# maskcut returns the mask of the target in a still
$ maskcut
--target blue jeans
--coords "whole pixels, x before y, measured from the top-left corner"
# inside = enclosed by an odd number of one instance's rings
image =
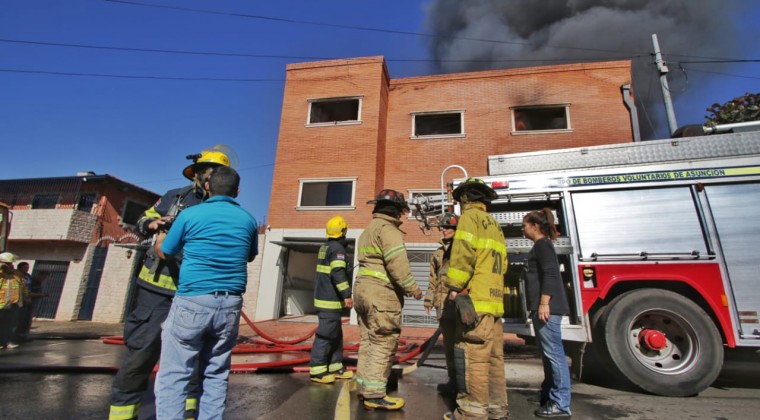
[[[541,399],[554,401],[563,411],[570,413],[571,389],[570,376],[561,336],[561,315],[550,315],[549,321],[545,323],[539,319],[538,314],[534,313],[532,317],[534,329],[539,350],[541,352],[544,372],[544,379],[541,385]]]
[[[192,375],[196,356],[198,355],[203,392],[199,403],[198,420],[221,419],[225,409],[232,350],[236,345],[242,301],[241,297],[221,293],[196,296],[175,296],[166,320],[163,326],[161,355],[155,385],[157,419],[184,419],[188,383]]]

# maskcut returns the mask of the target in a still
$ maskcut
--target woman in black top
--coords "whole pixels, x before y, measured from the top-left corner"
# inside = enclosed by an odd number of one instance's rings
[[[530,311],[538,346],[541,351],[545,377],[541,387],[539,399],[541,407],[535,411],[535,415],[543,417],[571,416],[570,405],[571,394],[569,370],[565,356],[561,335],[561,317],[569,313],[569,307],[559,269],[557,257],[552,241],[558,237],[553,215],[550,209],[545,209],[528,213],[523,219],[522,229],[525,236],[535,243],[528,256],[528,265],[526,275],[526,297],[528,310]]]

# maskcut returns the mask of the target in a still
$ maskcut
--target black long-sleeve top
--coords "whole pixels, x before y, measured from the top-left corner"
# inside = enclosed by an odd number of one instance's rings
[[[551,314],[560,315],[569,314],[570,310],[561,278],[557,256],[553,244],[546,236],[535,242],[533,247],[528,255],[528,262],[526,274],[526,295],[527,309],[533,311],[538,310],[541,294],[548,295],[552,297],[549,303]]]

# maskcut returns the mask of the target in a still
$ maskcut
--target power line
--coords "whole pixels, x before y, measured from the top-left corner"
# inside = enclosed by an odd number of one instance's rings
[[[136,52],[143,52],[192,55],[233,57],[256,58],[293,59],[322,60],[341,59],[345,57],[331,57],[309,56],[232,53],[201,51],[197,51],[143,48],[110,46],[87,44],[80,44],[64,43],[44,41],[36,41],[2,38],[0,38],[0,42],[34,45],[90,49]],[[402,59],[386,58],[385,60],[389,62],[418,62],[457,63],[461,62],[468,63],[520,62],[567,62],[590,61],[602,61],[638,58],[648,56],[646,55],[603,57],[571,58],[553,59],[499,59],[477,60],[468,59],[454,60],[408,59]]]
[[[141,76],[125,75],[109,74],[89,73],[67,72],[31,70],[8,69],[4,69],[0,68],[0,72],[35,74],[41,74],[67,76],[98,77],[112,78],[135,79],[169,80],[190,81],[211,81],[234,82],[284,82],[284,79],[251,79],[229,78],[190,77],[175,77],[153,76]]]
[[[452,40],[460,40],[503,44],[518,45],[536,47],[544,47],[560,49],[586,51],[619,53],[621,51],[580,47],[546,45],[536,44],[527,42],[496,40],[492,39],[446,36],[426,33],[359,26],[327,23],[293,19],[279,18],[268,16],[229,12],[224,12],[213,10],[151,4],[137,1],[123,0],[103,0],[108,2],[125,4],[129,5],[147,7],[199,13],[255,19],[287,23],[328,27],[361,31],[375,32],[417,36],[431,38],[438,38]],[[648,54],[646,53],[638,52],[634,54]]]

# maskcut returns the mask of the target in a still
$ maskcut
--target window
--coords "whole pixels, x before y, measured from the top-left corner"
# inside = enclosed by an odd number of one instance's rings
[[[298,209],[317,209],[341,207],[352,208],[354,205],[355,178],[343,179],[312,179],[300,180],[300,188]]]
[[[531,107],[517,108],[513,108],[512,113],[514,132],[550,131],[563,130],[570,130],[569,115],[569,108],[566,104],[558,106]]]
[[[94,205],[96,197],[96,193],[86,193],[80,195],[76,207],[78,210],[90,213]]]
[[[130,225],[134,226],[142,215],[150,206],[146,205],[132,201],[127,200],[124,207],[124,210],[121,217],[121,223],[126,225]]]
[[[59,194],[40,194],[34,196],[32,201],[31,208],[34,209],[55,209],[58,203],[59,198]]]
[[[313,125],[351,123],[355,123],[360,121],[361,111],[361,98],[355,97],[349,98],[334,98],[328,99],[310,100],[308,124]]]
[[[461,136],[464,134],[463,127],[463,121],[464,113],[461,111],[448,112],[426,113],[413,114],[413,128],[412,126],[413,137],[424,137],[433,136],[437,137],[446,136]]]

